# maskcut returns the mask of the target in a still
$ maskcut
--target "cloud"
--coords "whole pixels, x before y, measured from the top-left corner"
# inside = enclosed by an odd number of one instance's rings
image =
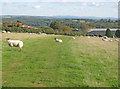
[[[91,0],[37,0],[40,2],[65,2],[63,3],[70,2],[87,2]]]
[[[82,3],[82,6],[87,6],[87,3],[83,2],[85,3]]]
[[[61,1],[66,3],[67,1],[68,0],[63,0]]]
[[[5,3],[10,2],[37,2],[39,0],[0,0],[0,2],[7,2]]]
[[[34,8],[36,9],[38,9],[42,6],[38,5],[35,5]]]
[[[11,2],[7,1],[9,2],[5,2],[2,4],[6,5],[9,5],[13,3]]]
[[[12,2],[6,2],[6,4],[12,4]]]
[[[120,0],[0,0],[0,2],[118,2]]]
[[[119,2],[119,0],[105,0],[103,1],[114,2]]]
[[[115,2],[114,4],[113,2],[113,8],[118,8],[119,4]]]
[[[92,6],[101,7],[99,6],[104,6],[104,3],[92,2]]]
[[[36,1],[43,2],[66,2],[64,3],[69,2],[118,2],[120,0],[38,0]]]

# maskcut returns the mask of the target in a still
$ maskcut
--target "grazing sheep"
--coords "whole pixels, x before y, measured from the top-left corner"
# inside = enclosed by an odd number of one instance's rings
[[[38,34],[41,34],[41,32],[38,32]]]
[[[9,31],[6,33],[11,33]]]
[[[120,41],[117,39],[115,39],[115,41]]]
[[[102,38],[103,41],[108,41],[108,39],[106,39]]]
[[[48,35],[45,33],[41,33],[41,35]]]
[[[108,39],[108,37],[106,36],[102,37],[105,39]]]
[[[6,33],[6,31],[2,31],[2,33]]]
[[[87,37],[90,38],[90,36]]]
[[[106,36],[105,36],[101,39],[104,41],[109,41],[110,39]]]
[[[112,42],[112,40],[109,40],[109,42]]]
[[[96,36],[93,37],[96,38]]]
[[[20,53],[21,51],[23,46],[23,42],[19,40],[10,40],[10,38],[5,39],[7,40],[8,44],[11,48],[11,51],[13,51],[13,46],[21,48],[20,49]]]
[[[53,38],[57,41],[55,42],[62,42],[62,40],[61,39]]]
[[[75,39],[75,37],[72,37],[72,39]]]

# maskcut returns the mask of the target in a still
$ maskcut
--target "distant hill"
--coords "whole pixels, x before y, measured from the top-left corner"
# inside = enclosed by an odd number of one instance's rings
[[[107,18],[95,17],[87,17],[83,16],[85,17],[71,16],[29,16],[25,15],[27,16],[23,15],[24,16],[18,15],[3,15],[2,18],[2,22],[7,22],[11,21],[16,22],[17,20],[22,22],[22,24],[25,24],[31,26],[50,26],[51,22],[58,21],[62,24],[67,25],[65,26],[70,26],[72,28],[79,28],[84,24],[85,24],[90,27],[95,28],[117,28],[118,24],[118,22],[117,18],[105,17]]]
[[[108,17],[100,17],[86,16],[81,16],[83,17],[77,16],[32,16],[22,15],[24,16],[20,15],[4,15],[1,17],[5,18],[18,17],[25,17],[23,16],[28,17],[33,17],[46,18],[56,18],[60,19],[58,18],[63,19],[99,19],[97,20],[101,19],[105,19],[118,20],[118,18]]]
[[[67,18],[71,19],[69,18],[76,19],[106,19],[117,20],[119,18],[107,17],[95,17],[89,16],[91,17],[85,16],[81,16],[83,17],[77,16],[49,16],[52,18],[63,18],[63,19]]]

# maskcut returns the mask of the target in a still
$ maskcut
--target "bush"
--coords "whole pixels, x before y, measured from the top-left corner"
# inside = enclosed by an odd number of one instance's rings
[[[105,36],[106,35],[108,37],[112,37],[112,34],[109,28],[108,30],[107,28]]]
[[[116,36],[116,37],[120,38],[120,30],[116,30],[115,34]]]
[[[50,25],[50,27],[54,29],[54,30],[59,29],[61,24],[59,23],[61,22],[56,21],[54,23],[53,21]]]

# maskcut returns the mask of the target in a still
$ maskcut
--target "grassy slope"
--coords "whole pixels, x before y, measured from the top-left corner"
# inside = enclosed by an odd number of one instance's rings
[[[118,57],[117,53],[118,51],[117,42],[104,42],[100,40],[102,39],[96,38],[91,38],[89,39],[85,37],[78,37],[77,39],[73,40],[70,38],[72,37],[64,36],[57,37],[63,39],[63,43],[58,43],[53,40],[54,36],[45,36],[47,37],[42,37],[27,39],[27,38],[23,40],[24,42],[24,47],[22,53],[19,52],[19,48],[14,48],[13,50],[15,51],[11,52],[10,49],[4,40],[3,39],[3,86],[22,86],[29,87],[27,86],[46,87],[50,86],[61,87],[87,87],[85,86],[94,87],[117,86],[117,76],[118,70],[117,72]],[[15,34],[14,33],[11,37],[13,36],[13,38]],[[24,38],[24,33],[23,36]],[[3,38],[4,39],[4,35]]]

